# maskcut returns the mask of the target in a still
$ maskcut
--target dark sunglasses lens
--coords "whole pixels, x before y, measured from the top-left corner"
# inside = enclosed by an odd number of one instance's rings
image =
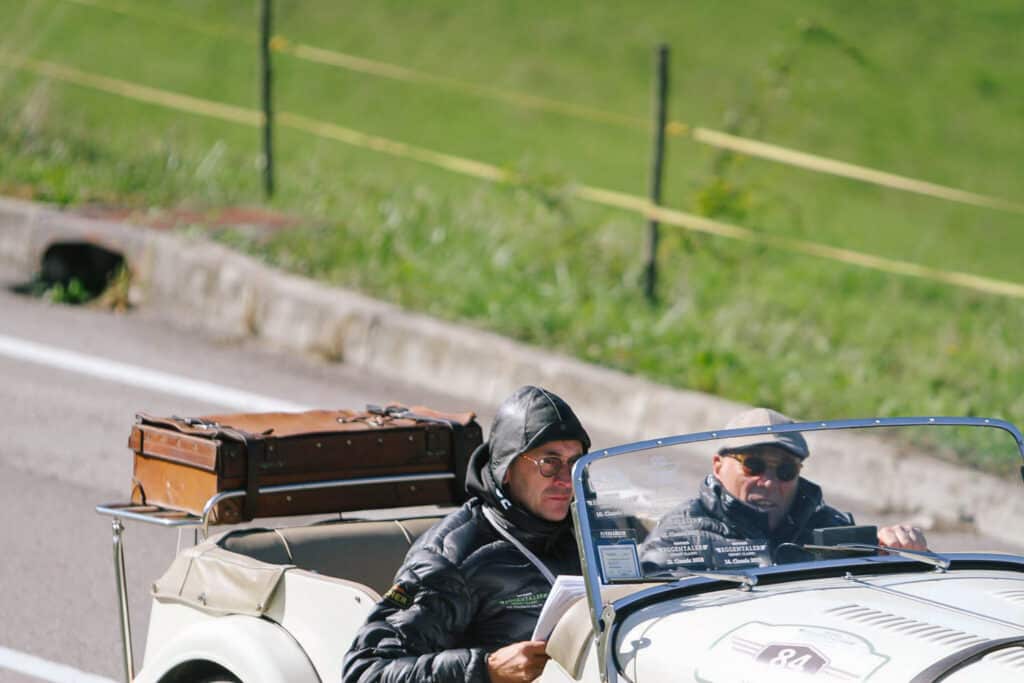
[[[764,473],[766,469],[766,461],[757,456],[748,456],[740,461],[747,476],[758,476]]]
[[[790,462],[784,462],[776,467],[777,476],[779,480],[788,482],[796,478],[799,472],[799,467],[796,463]]]
[[[759,476],[765,473],[768,467],[767,462],[759,456],[753,455],[741,459],[745,476]],[[776,477],[781,481],[789,482],[795,479],[798,475],[800,470],[800,465],[794,462],[786,461],[775,466]]]

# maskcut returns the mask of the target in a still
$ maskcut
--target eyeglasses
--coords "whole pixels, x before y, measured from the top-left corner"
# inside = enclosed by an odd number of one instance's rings
[[[739,461],[746,476],[761,476],[770,468],[774,470],[779,481],[788,482],[798,477],[802,467],[802,463],[787,459],[774,464],[770,463],[761,455],[744,453],[726,453],[726,457],[734,458]]]
[[[540,475],[546,478],[552,478],[556,477],[562,472],[563,468],[567,468],[571,472],[572,467],[583,455],[578,455],[570,458],[568,461],[563,461],[559,456],[543,456],[539,458],[523,455],[523,457],[537,465]]]

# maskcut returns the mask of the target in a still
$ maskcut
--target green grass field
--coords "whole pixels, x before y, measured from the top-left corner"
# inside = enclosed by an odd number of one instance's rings
[[[528,178],[524,186],[497,185],[282,127],[277,135],[278,192],[270,207],[301,217],[301,227],[269,236],[234,230],[217,236],[285,268],[662,381],[815,418],[911,414],[980,414],[1024,421],[1023,302],[669,227],[663,232],[660,301],[650,306],[640,293],[645,223],[640,216],[571,199],[567,190],[579,184],[643,195],[648,183],[650,131],[513,105],[456,88],[384,78],[276,54],[277,109],[513,170]],[[1018,202],[1023,146],[1024,8],[1005,0],[947,2],[606,3],[277,1],[276,32],[290,41],[364,57],[471,84],[558,100],[641,120],[650,117],[653,47],[662,40],[672,47],[671,118]],[[0,65],[0,192],[61,203],[207,207],[261,203],[258,129],[127,99]],[[1024,283],[1017,264],[1024,245],[1024,216],[888,190],[737,155],[674,136],[669,143],[664,203],[782,237],[806,240],[941,269]],[[26,0],[0,3],[0,54],[27,56],[146,86],[257,109],[256,1]]]

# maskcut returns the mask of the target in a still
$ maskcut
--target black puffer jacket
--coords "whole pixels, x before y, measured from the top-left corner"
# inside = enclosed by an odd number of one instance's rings
[[[580,574],[578,553],[569,519],[555,524],[537,518],[515,504],[509,504],[495,484],[485,450],[475,453],[470,463],[466,489],[475,496],[416,541],[396,577],[396,583],[370,615],[367,623],[359,632],[343,663],[344,683],[457,682],[488,683],[486,654],[514,642],[529,640],[551,584],[520,550],[498,533],[483,513],[484,506],[490,509],[505,529],[539,557],[553,574]]]
[[[681,505],[665,515],[645,541],[641,551],[641,560],[646,574],[689,568],[695,569],[733,568],[762,565],[805,559],[806,555],[778,551],[783,543],[809,543],[812,529],[855,524],[852,515],[841,512],[823,503],[821,487],[800,477],[796,494],[788,515],[774,531],[768,529],[768,515],[729,494],[714,475],[709,474],[701,484],[697,497]]]

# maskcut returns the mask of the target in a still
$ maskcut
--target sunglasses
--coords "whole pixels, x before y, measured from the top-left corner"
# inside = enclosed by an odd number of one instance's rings
[[[522,457],[536,464],[541,476],[547,478],[552,478],[556,477],[562,472],[563,468],[568,468],[567,471],[571,472],[572,467],[583,455],[575,456],[566,461],[557,456],[543,456],[539,458],[523,455]]]
[[[784,460],[775,464],[769,463],[762,455],[743,453],[729,453],[724,455],[738,460],[742,466],[744,475],[753,477],[762,475],[770,468],[774,470],[776,478],[780,481],[789,482],[798,477],[802,467],[802,463],[790,460]]]

